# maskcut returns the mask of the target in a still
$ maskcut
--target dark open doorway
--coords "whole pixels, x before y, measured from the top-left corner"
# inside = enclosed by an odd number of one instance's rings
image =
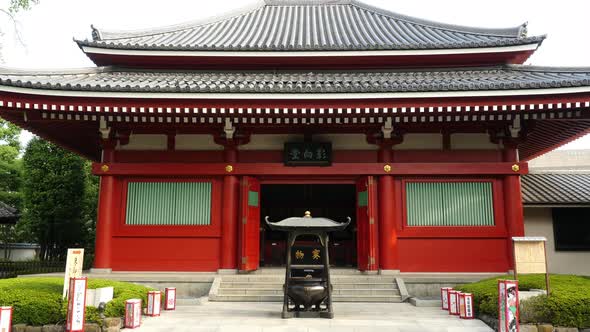
[[[276,221],[295,216],[303,216],[306,211],[310,211],[313,217],[326,217],[343,223],[348,216],[352,218],[351,224],[344,232],[331,233],[329,250],[331,265],[338,267],[357,267],[356,253],[357,249],[356,234],[356,190],[354,184],[269,184],[261,186],[261,248],[260,267],[283,266],[285,261],[286,240],[285,233],[271,231],[264,221],[264,216],[269,216],[271,221]]]

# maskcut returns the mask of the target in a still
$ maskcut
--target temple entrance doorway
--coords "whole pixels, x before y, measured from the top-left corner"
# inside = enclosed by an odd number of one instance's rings
[[[310,211],[313,217],[325,217],[340,222],[344,222],[348,216],[353,220],[350,225],[345,231],[332,233],[330,237],[329,252],[331,265],[335,267],[357,267],[357,259],[356,190],[355,184],[263,184],[261,186],[260,259],[260,267],[273,267],[284,266],[285,262],[286,238],[284,232],[271,231],[264,220],[264,216],[269,216],[271,221],[276,221],[295,216],[303,216],[306,211]],[[316,240],[310,237],[310,241]]]

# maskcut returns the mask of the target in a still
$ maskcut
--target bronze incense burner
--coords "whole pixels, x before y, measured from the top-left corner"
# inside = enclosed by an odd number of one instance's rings
[[[297,217],[285,219],[279,222],[271,223],[267,215],[266,221],[271,229],[288,232],[285,283],[283,287],[284,291],[284,298],[282,318],[291,318],[295,317],[306,318],[334,318],[332,303],[332,286],[330,280],[330,273],[328,251],[328,232],[344,230],[351,222],[350,218],[344,223],[340,223],[324,218],[311,218],[311,213],[307,212],[303,218]],[[296,238],[306,235],[318,237],[319,241],[318,245],[295,245]]]

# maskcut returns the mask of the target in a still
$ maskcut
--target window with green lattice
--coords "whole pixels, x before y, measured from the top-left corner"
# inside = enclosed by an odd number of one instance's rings
[[[212,184],[208,182],[129,182],[127,188],[126,225],[178,226],[202,226],[211,224],[211,196]]]
[[[491,182],[432,182],[406,182],[405,186],[406,200],[406,220],[408,226],[436,227],[445,226],[452,226],[456,227],[465,226],[495,226],[493,199],[493,186]]]

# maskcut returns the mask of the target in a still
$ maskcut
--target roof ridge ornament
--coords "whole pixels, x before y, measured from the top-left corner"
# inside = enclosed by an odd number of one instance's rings
[[[97,28],[92,24],[91,23],[92,35],[93,40],[98,41],[102,40],[102,37],[99,29]]]
[[[519,38],[527,38],[528,32],[528,21],[524,23],[523,23],[519,31]]]

